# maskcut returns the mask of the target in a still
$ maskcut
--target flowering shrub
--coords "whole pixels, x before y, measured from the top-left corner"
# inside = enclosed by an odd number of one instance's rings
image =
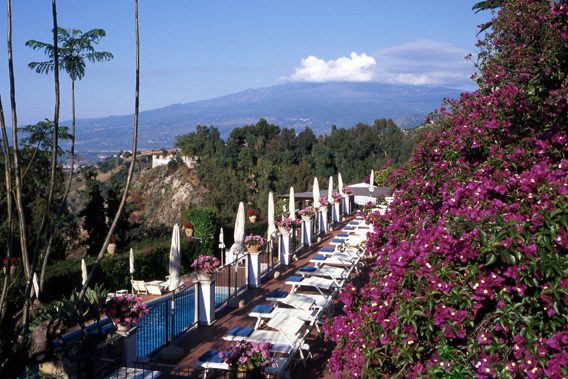
[[[319,203],[320,201],[321,206],[326,206],[330,205],[330,203],[326,197],[322,197],[319,199]]]
[[[289,231],[295,226],[299,225],[300,223],[300,221],[296,219],[286,218],[285,218],[280,221],[275,221],[276,226],[281,227],[279,228],[284,228]]]
[[[551,5],[548,1],[518,0],[505,3],[489,36],[480,42],[478,91],[462,94],[460,99],[449,101],[431,117],[437,128],[417,146],[410,162],[388,177],[398,194],[384,216],[374,212],[366,218],[375,225],[366,247],[367,252],[376,254],[377,259],[368,283],[359,290],[349,284],[339,297],[344,304],[344,313],[325,326],[325,335],[338,343],[327,366],[330,372],[340,377],[393,377],[560,378],[568,375],[568,219],[568,84],[566,58],[568,54],[568,5],[566,0]]]
[[[262,237],[258,235],[250,235],[246,237],[244,243],[246,247],[256,246],[260,246],[259,247],[264,245],[264,241]]]
[[[229,351],[226,353],[220,352],[219,355],[223,360],[223,362],[228,364],[235,368],[245,369],[251,366],[255,368],[260,368],[260,374],[264,374],[266,367],[270,366],[276,369],[277,365],[273,358],[273,354],[270,350],[273,344],[267,343],[249,342],[242,340],[228,346]]]
[[[110,319],[116,324],[128,325],[134,323],[138,323],[139,319],[145,316],[149,311],[146,307],[141,298],[133,295],[124,295],[122,296],[113,296],[105,303],[105,312]]]
[[[254,209],[250,209],[247,213],[247,216],[250,217],[254,216],[258,216],[258,212]]]
[[[302,209],[298,212],[300,216],[311,217],[315,214],[313,207],[307,207]]]
[[[354,194],[353,193],[353,192],[351,188],[349,187],[343,187],[342,190],[343,194],[348,195]]]
[[[211,275],[219,271],[220,261],[215,257],[207,255],[200,255],[191,265],[192,268],[195,268],[205,274]]]
[[[339,202],[343,199],[345,198],[340,194],[341,193],[335,192],[331,194],[333,195],[332,196],[335,202]]]
[[[189,222],[187,222],[182,226],[186,229],[191,229],[195,226]]]

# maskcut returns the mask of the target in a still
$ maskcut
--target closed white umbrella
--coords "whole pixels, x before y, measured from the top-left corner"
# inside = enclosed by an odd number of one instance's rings
[[[134,264],[134,253],[132,247],[130,250],[129,262],[130,274],[133,275],[135,271]]]
[[[338,191],[343,197],[343,182],[341,174],[342,173],[338,173]]]
[[[296,219],[295,212],[295,195],[293,187],[290,187],[289,204],[290,219]]]
[[[330,176],[329,180],[328,193],[328,200],[331,204],[333,201],[333,195],[332,197],[333,189],[333,176]]]
[[[274,233],[276,232],[275,219],[274,200],[272,192],[269,192],[268,203],[268,227],[267,234],[268,238],[271,238]]]
[[[314,177],[313,193],[314,205],[313,203],[314,208],[319,208],[321,204],[320,204],[319,200],[320,198],[320,193],[319,184],[317,178],[318,177]]]
[[[82,277],[82,285],[84,285],[87,280],[88,274],[85,260],[83,258],[81,263]]]
[[[179,226],[176,222],[173,229],[171,246],[170,250],[169,265],[169,273],[170,277],[168,285],[168,290],[173,291],[182,285],[183,285],[183,281],[181,278],[181,272],[180,235],[180,231]]]
[[[370,180],[369,187],[370,196],[372,196],[374,191],[374,170],[371,170]]]
[[[34,293],[35,291],[35,296],[38,297],[39,291],[39,287],[37,275],[34,271],[33,280],[32,278],[33,288]],[[33,292],[32,295],[33,297]],[[84,282],[83,283],[84,285]]]
[[[220,228],[219,239],[219,248],[221,251],[221,266],[225,265],[224,264],[225,247],[224,240],[224,232],[222,227]]]
[[[244,203],[240,201],[238,211],[236,218],[234,234],[234,243],[231,248],[231,250],[235,255],[243,251],[244,251],[245,227],[245,216]]]

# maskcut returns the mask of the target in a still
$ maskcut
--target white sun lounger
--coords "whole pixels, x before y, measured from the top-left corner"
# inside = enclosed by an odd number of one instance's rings
[[[193,365],[204,370],[204,374],[203,378],[207,379],[209,373],[216,370],[225,371],[231,371],[229,364],[223,362],[219,355],[219,351],[211,350],[203,354]],[[292,354],[287,356],[277,356],[273,358],[277,366],[276,368],[269,366],[265,368],[266,374],[276,375],[278,377],[290,378],[290,374],[284,370],[286,370],[292,358]]]
[[[335,290],[342,287],[342,282],[336,283],[334,280],[320,277],[313,276],[309,277],[296,276],[292,276],[286,279],[285,283],[292,286],[291,292],[297,292],[298,289],[302,287],[308,287],[316,289],[328,302],[335,294]],[[322,291],[326,291],[330,294],[327,295]]]
[[[296,273],[305,277],[313,276],[320,277],[329,278],[333,280],[335,284],[339,287],[343,286],[345,280],[349,279],[350,270],[347,270],[341,267],[324,265],[320,267],[308,266],[304,266],[297,270]]]

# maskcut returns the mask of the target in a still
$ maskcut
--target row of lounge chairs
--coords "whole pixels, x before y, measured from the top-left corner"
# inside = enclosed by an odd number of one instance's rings
[[[158,295],[162,295],[162,291],[166,290],[167,282],[155,281],[150,282],[146,282],[142,280],[131,280],[132,289],[135,294],[145,294]]]
[[[323,315],[333,316],[332,301],[352,275],[358,275],[363,261],[363,244],[369,229],[359,217],[333,239],[337,242],[333,248],[323,248],[310,261],[313,265],[301,267],[291,276],[285,279],[284,283],[291,286],[289,291],[275,290],[267,294],[266,301],[272,304],[256,305],[248,315],[257,319],[254,327],[237,326],[231,329],[223,339],[227,341],[236,341],[245,340],[251,342],[271,343],[277,367],[266,367],[266,374],[290,378],[290,364],[297,354],[304,365],[311,356],[309,344],[305,341],[315,327],[318,337],[321,337],[321,327]],[[232,368],[220,358],[224,353],[214,350],[204,353],[194,364],[205,371],[204,378],[212,371],[217,370],[228,371]]]

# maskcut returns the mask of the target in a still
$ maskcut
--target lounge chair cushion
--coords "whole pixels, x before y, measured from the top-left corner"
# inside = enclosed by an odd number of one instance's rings
[[[335,236],[340,237],[347,237],[350,236],[346,233],[339,233]]]
[[[327,259],[326,257],[319,255],[312,257],[311,260],[323,261]]]
[[[286,297],[289,293],[284,291],[276,290],[274,290],[270,292],[267,297],[272,298],[282,298]]]
[[[258,305],[253,308],[252,312],[255,313],[262,313],[267,314],[271,313],[274,309],[274,307],[269,305],[264,304],[262,305]]]
[[[223,363],[223,358],[219,357],[220,351],[214,350],[210,350],[205,353],[198,358],[199,361],[213,363]],[[226,351],[223,354],[227,355]]]
[[[334,248],[326,247],[328,248],[323,248],[319,250],[322,252],[332,252],[336,250]]]
[[[317,270],[317,268],[312,266],[305,266],[301,267],[298,271],[305,272],[313,272]]]
[[[347,231],[355,230],[355,228],[350,226],[347,226],[342,229],[344,230],[349,230]]]
[[[299,282],[303,280],[304,278],[305,277],[294,275],[286,279],[287,282]]]
[[[248,337],[253,333],[254,329],[250,327],[245,327],[235,326],[229,331],[227,335],[229,336],[238,337]]]
[[[331,243],[335,243],[339,244],[344,242],[344,239],[339,238],[337,239],[333,239]]]

